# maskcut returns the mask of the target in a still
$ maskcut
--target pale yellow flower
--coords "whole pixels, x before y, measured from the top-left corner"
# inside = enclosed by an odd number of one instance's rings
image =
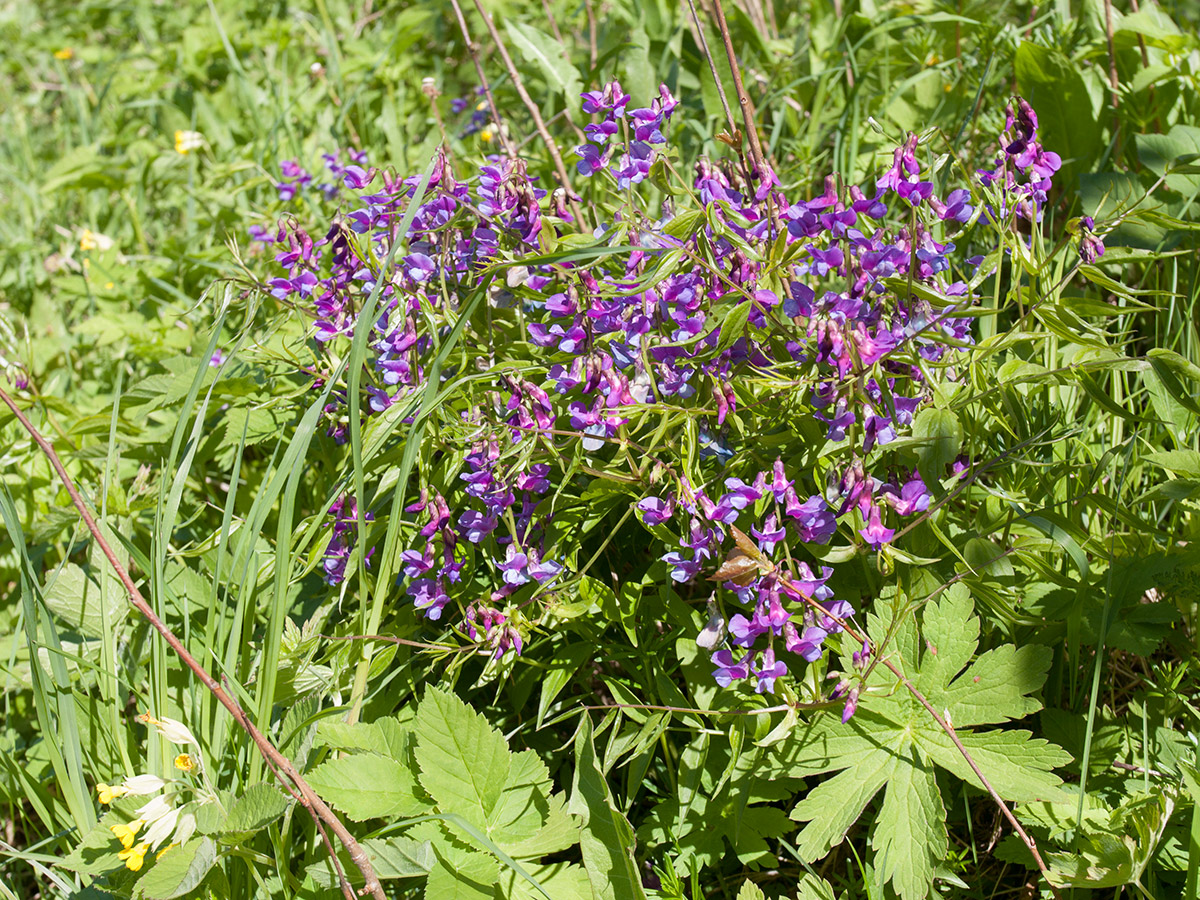
[[[159,733],[169,741],[178,744],[189,744],[198,745],[196,738],[185,725],[177,720],[169,718],[156,719],[147,712],[136,717],[138,721],[148,725],[153,725]]]
[[[126,778],[122,786],[125,792],[134,795],[145,795],[154,793],[165,786],[165,781],[157,776],[149,774],[144,774]]]
[[[481,139],[486,143],[490,143],[494,137],[494,126],[490,123],[482,129],[480,133]]]
[[[104,783],[100,783],[96,785],[99,796],[99,802],[106,805],[112,803],[113,800],[121,797],[128,793],[128,789],[123,786],[110,786]]]
[[[203,135],[196,131],[184,130],[177,130],[174,135],[175,145],[176,152],[182,155],[186,155],[193,150],[197,150],[203,147],[204,143]]]
[[[81,250],[86,251],[94,250],[98,246],[95,233],[88,229],[84,229],[81,234],[79,244]]]
[[[133,846],[137,833],[144,823],[144,820],[139,818],[125,824],[110,825],[110,829],[120,841],[125,849],[127,850]]]
[[[128,847],[117,854],[119,859],[124,860],[127,868],[132,871],[137,872],[142,868],[144,861],[145,854],[150,850],[149,845],[143,842],[133,847]]]
[[[62,60],[71,60],[74,56],[74,52],[72,48],[68,47],[64,47],[54,52],[53,56],[57,59]]]

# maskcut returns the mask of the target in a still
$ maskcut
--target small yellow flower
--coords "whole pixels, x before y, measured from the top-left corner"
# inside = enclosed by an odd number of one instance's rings
[[[115,285],[113,281],[105,282],[105,289],[110,290],[114,289]]]
[[[189,773],[195,771],[198,767],[198,761],[186,753],[178,755],[173,762],[176,769]]]
[[[204,138],[199,132],[187,130],[177,130],[174,135],[175,145],[176,152],[182,155],[187,155],[190,151],[200,149],[204,143]]]
[[[121,842],[124,848],[128,850],[133,846],[137,833],[145,822],[141,819],[136,819],[126,824],[119,824],[110,826],[110,829]]]
[[[158,860],[173,847],[178,846],[177,842],[170,843],[156,854],[155,859]]]
[[[480,133],[481,139],[486,143],[490,143],[493,139],[494,135],[493,128],[490,124],[482,129]]]
[[[81,250],[88,251],[96,249],[98,245],[95,233],[89,229],[85,229],[81,232],[79,244]]]
[[[110,786],[104,783],[100,783],[96,785],[99,796],[99,802],[106,805],[111,803],[113,800],[123,796],[128,792],[126,788],[122,786]]]
[[[488,108],[488,104],[486,100],[478,102],[476,109],[478,111],[483,111]]]
[[[54,58],[61,60],[69,60],[73,58],[74,54],[73,49],[69,47],[64,47],[54,52]]]
[[[142,868],[144,861],[145,854],[150,850],[149,845],[145,843],[139,843],[138,845],[127,848],[118,853],[118,858],[123,859],[127,868],[132,871],[137,872]]]

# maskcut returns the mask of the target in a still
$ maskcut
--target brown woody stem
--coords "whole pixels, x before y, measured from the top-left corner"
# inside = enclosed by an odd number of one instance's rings
[[[127,592],[131,603],[162,637],[182,661],[225,708],[248,735],[271,768],[286,786],[293,785],[304,806],[336,835],[365,879],[364,892],[369,893],[377,900],[387,900],[367,854],[329,807],[311,787],[287,757],[274,747],[266,736],[261,733],[237,702],[189,652],[179,639],[155,613],[130,576],[103,535],[54,449],[35,427],[6,392],[0,389],[0,399],[8,406],[54,468],[91,534],[115,571]],[[355,896],[352,888],[341,873],[335,857],[335,866],[339,871],[342,893],[349,898]]]

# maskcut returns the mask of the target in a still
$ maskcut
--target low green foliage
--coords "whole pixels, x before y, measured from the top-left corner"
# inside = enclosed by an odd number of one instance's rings
[[[469,289],[440,270],[412,322],[429,347],[411,392],[380,412],[377,321],[411,264],[345,225],[361,198],[322,170],[321,153],[357,151],[420,193],[397,218],[405,234],[421,201],[435,197],[439,146],[477,207],[479,165],[504,165],[506,132],[541,189],[557,187],[554,163],[474,7],[463,9],[503,122],[495,123],[452,8],[432,1],[252,5],[95,0],[0,9],[0,384],[55,446],[114,550],[163,620],[350,827],[390,897],[808,900],[1024,896],[1195,898],[1200,890],[1196,624],[1200,601],[1200,269],[1196,253],[1200,179],[1200,37],[1184,2],[724,3],[732,44],[767,155],[790,201],[875,183],[910,130],[936,196],[968,186],[973,216],[935,225],[954,276],[977,298],[968,330],[879,389],[878,408],[892,416],[907,384],[918,384],[922,403],[894,441],[860,453],[864,421],[842,443],[812,416],[817,364],[786,355],[805,329],[730,292],[700,301],[704,324],[652,346],[735,358],[741,367],[695,377],[695,394],[624,408],[612,436],[576,426],[546,373],[580,356],[536,343],[528,326],[555,324],[530,273],[663,292],[681,274],[714,275],[732,247],[761,287],[787,298],[803,242],[757,239],[728,201],[701,202],[691,173],[715,160],[749,196],[739,99],[711,7],[664,0],[485,5],[562,153],[587,224],[566,224],[542,197],[536,251],[509,236]],[[324,898],[365,884],[352,859],[277,780],[252,743],[137,614],[45,458],[3,406],[0,585],[0,898]],[[870,645],[830,628],[823,658],[788,654],[787,674],[766,685],[755,672],[715,683],[713,650],[734,649],[733,614],[751,612],[708,557],[689,581],[664,559],[688,529],[639,505],[688,483],[719,500],[730,477],[748,485],[779,456],[804,498],[832,498],[855,459],[882,480],[921,477],[929,503],[876,545],[852,509],[825,543],[789,535],[765,554],[769,565],[832,567],[827,585]],[[549,466],[539,557],[511,567],[520,504],[489,534],[451,550],[462,569],[440,620],[415,607],[402,551],[445,550],[410,505],[444,496],[459,529],[471,454],[495,436],[498,479]],[[680,104],[644,181],[620,190],[574,169],[585,120],[577,96],[617,78],[641,108],[666,84]],[[362,257],[361,324],[329,342],[314,339],[314,298],[271,286],[287,244],[247,238],[280,222],[320,239],[340,232]],[[989,220],[1002,195],[975,174],[992,165],[1011,90],[1038,111],[1041,143],[1062,158],[1040,223]],[[536,442],[511,439],[512,384],[545,384],[559,417]],[[956,303],[933,279],[881,276],[879,295],[936,312]],[[928,700],[1041,851],[1047,878],[949,735],[904,682]],[[768,489],[741,510],[761,531],[776,506]],[[313,184],[290,188],[284,160],[313,173]],[[628,265],[645,234],[673,239]],[[545,582],[524,573],[550,561],[563,569]],[[1081,259],[1081,242],[1096,234],[1106,253]],[[344,574],[331,585],[327,564],[340,545]]]

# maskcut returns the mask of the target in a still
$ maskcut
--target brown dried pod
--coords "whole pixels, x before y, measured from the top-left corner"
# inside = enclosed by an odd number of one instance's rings
[[[740,550],[735,548],[729,551],[724,562],[709,579],[716,581],[731,581],[740,586],[747,586],[758,573],[759,566],[755,560]]]

